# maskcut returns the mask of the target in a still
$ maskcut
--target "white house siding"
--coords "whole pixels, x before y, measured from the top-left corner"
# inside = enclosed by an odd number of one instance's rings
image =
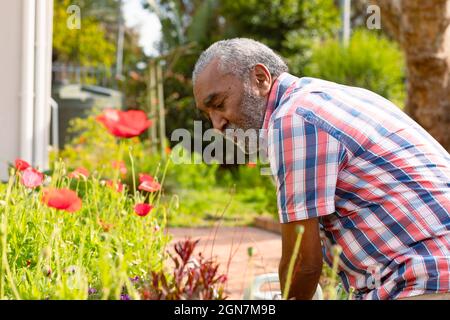
[[[0,43],[1,47],[0,54],[0,179],[4,180],[7,175],[7,162],[12,160],[19,155],[20,146],[19,141],[20,94],[21,65],[20,67],[21,47],[22,1],[0,0]]]
[[[48,143],[49,139],[50,93],[52,21],[52,0],[0,0],[0,42],[1,46],[0,55],[0,180],[6,180],[8,176],[7,169],[8,164],[20,157],[26,160],[42,169],[46,169],[48,165],[47,156]],[[24,107],[24,102],[29,101],[28,108]]]

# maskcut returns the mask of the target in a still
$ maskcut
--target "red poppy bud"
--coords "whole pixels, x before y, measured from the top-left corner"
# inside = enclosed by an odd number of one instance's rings
[[[144,216],[148,215],[148,214],[153,208],[154,207],[150,205],[145,203],[138,203],[140,204],[136,204],[134,208],[135,213],[140,216]]]
[[[15,162],[15,166],[18,171],[23,171],[31,166],[30,165],[28,162],[27,162],[21,159],[16,159]]]

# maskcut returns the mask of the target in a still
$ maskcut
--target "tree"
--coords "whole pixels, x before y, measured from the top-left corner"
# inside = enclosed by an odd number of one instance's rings
[[[381,20],[383,25],[393,38],[397,40],[405,52],[408,95],[406,105],[406,111],[448,150],[450,150],[450,136],[449,132],[450,120],[450,0],[370,0],[375,4],[380,6],[382,15]]]
[[[80,8],[81,20],[81,29],[71,29],[67,27],[67,20],[71,13],[67,13],[67,8],[73,3],[69,0],[55,0],[54,4],[53,37],[53,53],[55,62],[86,67],[94,67],[101,71],[107,71],[109,80],[122,91],[125,97],[124,104],[126,108],[138,108],[145,104],[146,90],[145,71],[137,69],[138,62],[144,62],[147,58],[139,44],[139,36],[136,31],[130,28],[125,28],[124,47],[124,78],[111,81],[114,75],[110,68],[116,63],[117,25],[118,25],[119,4],[118,0],[77,0],[76,5]]]
[[[297,75],[303,75],[305,66],[311,57],[311,49],[314,42],[335,36],[339,26],[339,12],[333,0],[281,0],[276,1],[266,0],[223,0],[221,4],[221,13],[225,18],[227,24],[225,37],[242,36],[253,38],[264,43],[284,57],[290,68],[290,72]]]
[[[264,43],[285,57],[293,73],[300,74],[307,60],[309,43],[315,39],[332,35],[338,24],[339,18],[338,11],[333,0],[215,0],[144,0],[147,8],[157,14],[162,24],[162,35],[160,47],[161,54],[166,61],[165,82],[164,83],[168,116],[171,120],[167,125],[168,132],[181,127],[193,130],[193,120],[202,119],[200,114],[197,114],[192,95],[191,73],[199,54],[214,42],[223,39],[235,37],[249,37]],[[204,121],[207,128],[209,122]]]
[[[67,20],[69,16],[67,9],[72,3],[68,0],[55,0],[54,5],[53,34],[53,51],[54,61],[77,64],[78,65],[88,65],[95,66],[100,65],[110,67],[115,61],[115,43],[107,37],[107,33],[103,25],[93,16],[89,15],[90,10],[81,5],[87,5],[87,1],[80,2],[81,20],[81,29],[69,29],[67,26]]]

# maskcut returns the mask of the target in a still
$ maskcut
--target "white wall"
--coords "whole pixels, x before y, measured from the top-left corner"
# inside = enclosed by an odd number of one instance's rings
[[[21,26],[22,22],[21,16],[22,12],[22,1],[0,0],[0,42],[1,46],[0,55],[0,179],[5,180],[7,177],[7,161],[13,161],[19,154],[20,147],[19,140],[20,92],[21,66],[20,67],[21,55],[21,34],[22,30]]]
[[[0,42],[1,46],[0,55],[0,180],[6,180],[8,176],[7,169],[8,163],[13,163],[16,158],[22,158],[43,170],[48,168],[48,159],[47,154],[49,139],[51,76],[52,14],[53,0],[0,0]]]
[[[35,100],[34,123],[33,160],[33,164],[43,169],[48,169],[48,148],[50,140],[50,121],[51,109],[50,105],[51,85],[51,65],[52,43],[53,0],[31,0],[36,2],[36,19],[35,42]],[[24,1],[31,1],[29,0],[21,0]]]

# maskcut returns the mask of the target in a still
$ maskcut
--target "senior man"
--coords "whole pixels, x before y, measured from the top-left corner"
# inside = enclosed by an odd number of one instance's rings
[[[281,58],[265,45],[251,39],[237,38],[216,42],[200,55],[193,72],[194,95],[197,107],[207,115],[215,128],[223,132],[227,129],[262,129],[268,141],[268,153],[271,170],[277,184],[278,210],[282,233],[282,256],[279,267],[281,287],[284,291],[288,267],[297,237],[296,226],[304,226],[300,251],[295,258],[296,265],[288,295],[297,299],[310,299],[314,294],[321,272],[323,259],[330,264],[333,260],[331,247],[336,244],[342,248],[339,258],[338,272],[345,289],[354,288],[356,298],[363,299],[448,299],[450,287],[450,155],[426,131],[388,100],[368,90],[346,86],[323,80],[305,77],[300,78],[288,73],[288,68]],[[326,237],[320,238],[321,230]]]

